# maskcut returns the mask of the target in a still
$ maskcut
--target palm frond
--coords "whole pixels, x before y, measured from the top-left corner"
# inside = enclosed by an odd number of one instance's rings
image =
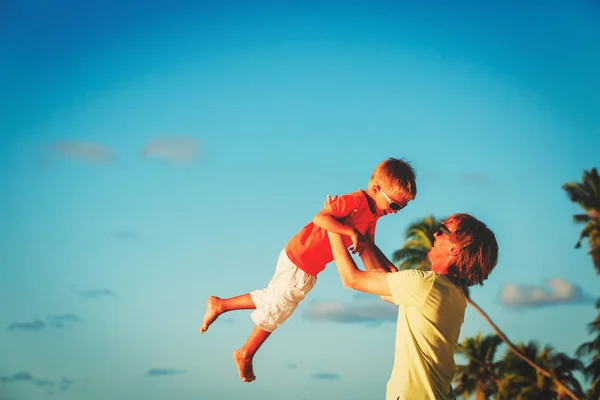
[[[578,240],[575,245],[575,248],[580,248],[583,240],[587,238],[590,249],[589,253],[592,259],[595,268],[598,274],[600,274],[600,177],[596,168],[592,168],[590,171],[584,170],[581,182],[567,182],[561,186],[571,201],[577,203],[586,212],[581,214],[575,214],[572,219],[577,223],[584,223],[586,224],[579,236]]]
[[[574,214],[573,217],[573,221],[576,223],[586,223],[590,221],[591,219],[589,215],[587,214]]]

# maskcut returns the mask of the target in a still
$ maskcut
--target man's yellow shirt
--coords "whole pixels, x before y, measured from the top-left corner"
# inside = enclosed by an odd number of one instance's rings
[[[388,274],[387,280],[394,303],[399,306],[396,333],[395,355],[392,373],[387,385],[386,400],[422,400],[455,399],[451,385],[455,367],[454,354],[457,348],[461,327],[464,321],[466,302],[462,291],[445,276],[429,271],[407,270]]]

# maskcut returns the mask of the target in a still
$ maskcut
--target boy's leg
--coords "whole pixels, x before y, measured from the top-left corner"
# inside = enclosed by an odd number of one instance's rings
[[[236,364],[240,378],[245,382],[253,382],[257,377],[254,375],[252,362],[254,356],[257,351],[271,334],[272,333],[255,326],[248,339],[244,345],[239,349],[233,352],[233,359]]]
[[[245,382],[253,382],[256,378],[253,369],[253,358],[255,354],[275,329],[286,321],[292,313],[296,310],[298,303],[304,299],[305,294],[309,292],[316,282],[316,277],[304,273],[292,264],[292,268],[288,275],[283,275],[279,286],[273,285],[279,289],[271,294],[272,298],[267,303],[269,306],[266,313],[254,314],[264,309],[257,297],[257,302],[259,308],[252,316],[255,326],[245,344],[239,349],[233,352],[233,358],[236,364],[241,379]],[[257,291],[252,293],[258,295]]]
[[[256,309],[256,306],[249,293],[247,293],[242,295],[230,298],[224,299],[214,296],[210,296],[207,301],[207,307],[200,330],[200,333],[204,333],[209,327],[221,314],[229,311],[245,309]]]

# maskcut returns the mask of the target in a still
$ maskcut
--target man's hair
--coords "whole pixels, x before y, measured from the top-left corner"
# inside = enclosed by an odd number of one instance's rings
[[[415,173],[409,162],[403,159],[389,158],[378,164],[371,177],[371,182],[378,184],[388,191],[390,195],[399,194],[407,194],[414,198],[416,197],[417,191]]]
[[[486,280],[497,263],[498,257],[498,244],[494,234],[485,224],[469,214],[461,213],[452,215],[444,221],[447,223],[453,221],[456,223],[456,227],[451,236],[451,241],[459,247],[458,253],[455,258],[454,264],[449,269],[449,276],[460,286],[472,286],[478,284],[482,285],[484,280]]]

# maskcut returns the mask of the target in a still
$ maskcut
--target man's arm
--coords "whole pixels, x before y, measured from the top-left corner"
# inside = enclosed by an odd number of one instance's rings
[[[364,246],[370,251],[364,251],[360,253],[361,258],[365,266],[365,270],[378,270],[392,272],[397,272],[398,270],[394,265],[383,253],[377,246],[375,243],[375,230],[377,221],[372,221],[367,228],[365,235],[367,242],[372,246]]]
[[[370,245],[365,245],[362,252],[360,254],[361,259],[367,271],[397,272],[398,270],[394,265],[381,251],[375,244]]]
[[[364,250],[360,253],[360,257],[367,271],[397,272],[397,269],[381,251],[377,246],[373,243],[374,244],[365,246]],[[381,296],[380,295],[381,299],[394,304],[393,300],[391,296]]]
[[[387,280],[387,276],[388,272],[378,271],[363,271],[359,270],[347,249],[345,247],[341,235],[336,233],[328,232],[329,237],[335,262],[337,268],[344,287],[380,296],[391,296]]]

